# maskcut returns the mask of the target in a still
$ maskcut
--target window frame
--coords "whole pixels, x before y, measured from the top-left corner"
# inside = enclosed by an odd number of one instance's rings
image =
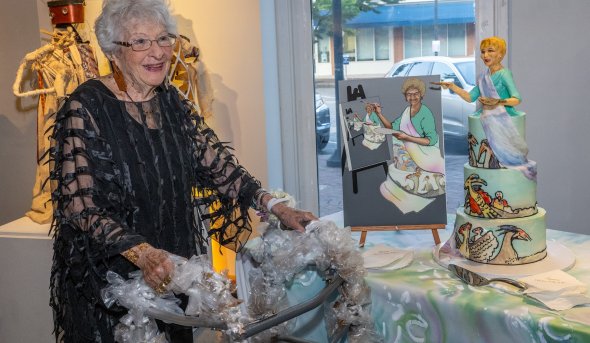
[[[298,115],[292,111],[280,111],[281,133],[280,143],[284,146],[289,145],[290,153],[283,156],[282,163],[284,172],[282,176],[285,183],[285,190],[289,192],[294,187],[297,191],[295,195],[301,208],[307,209],[315,213],[319,213],[318,181],[317,170],[317,159],[308,156],[316,156],[315,145],[315,139],[310,141],[309,137],[315,137],[315,132],[310,136],[288,134],[286,138],[283,132],[285,128],[284,119],[291,117],[288,121],[292,121],[298,127],[309,127],[314,130],[315,117],[313,112],[314,104],[314,92],[310,91],[308,96],[297,98],[280,96],[281,109],[284,105],[295,109],[296,105],[312,109],[311,116]],[[276,37],[277,42],[293,42],[293,37],[301,38],[294,45],[285,43],[277,44],[277,54],[281,55],[288,51],[311,51],[311,34],[309,34],[311,26],[311,6],[309,0],[274,0],[276,27],[277,32]],[[475,0],[475,41],[479,42],[482,38],[496,35],[509,39],[508,24],[508,3],[504,0]],[[285,77],[279,77],[278,84],[279,89],[291,89],[295,83],[299,88],[307,86],[309,90],[314,90],[313,69],[313,55],[309,52],[309,63],[303,61],[297,53],[297,62],[290,65],[279,63],[279,74],[283,72]],[[482,72],[483,68],[480,59],[476,58],[476,73]],[[310,77],[302,80],[296,76],[309,73]],[[505,59],[507,67],[511,67],[509,54]],[[302,22],[309,23],[309,27],[302,26]],[[265,0],[260,0],[260,5],[264,7]],[[289,23],[287,29],[282,29],[285,23]],[[284,70],[291,70],[287,74]],[[280,144],[275,141],[271,144]],[[304,39],[307,34],[309,39]]]

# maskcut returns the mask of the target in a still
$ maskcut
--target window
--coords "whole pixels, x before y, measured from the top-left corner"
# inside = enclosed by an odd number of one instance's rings
[[[345,31],[343,36],[342,37],[342,51],[346,57],[347,55],[348,57],[349,62],[356,61],[356,36],[354,32],[347,32]]]
[[[432,64],[433,63],[427,62],[416,62],[412,67],[409,73],[408,72],[408,76],[418,76],[429,75]]]
[[[416,26],[407,26],[403,28],[404,42],[404,58],[435,55],[432,49],[432,41],[436,38],[434,25],[418,25]],[[464,56],[468,55],[467,48],[467,35],[466,24],[451,24],[447,25],[438,25],[438,39],[441,43],[439,55],[444,56]]]
[[[392,76],[394,77],[399,76],[405,76],[412,64],[404,64],[402,65],[396,69]]]
[[[375,42],[375,60],[390,60],[389,51],[389,29],[385,28],[374,28]]]
[[[441,80],[450,79],[456,80],[458,78],[457,77],[451,68],[447,65],[443,63],[435,62],[437,63],[434,63],[432,71],[432,75],[440,75]],[[460,83],[459,86],[461,86]]]
[[[323,37],[318,41],[317,46],[317,50],[318,56],[316,56],[318,62],[321,63],[329,63],[330,61],[330,39],[327,37]]]
[[[374,50],[373,29],[369,28],[364,28],[362,29],[358,29],[356,33],[356,43],[358,55],[358,61],[372,61],[374,58]]]
[[[447,29],[448,29],[447,25],[440,25],[438,29],[439,38],[440,42],[440,50],[438,55],[441,56],[448,56],[448,36]]]
[[[448,25],[448,56],[466,56],[466,28],[465,24],[455,24],[453,25]]]
[[[389,28],[361,28],[356,30],[356,41],[357,61],[390,60],[389,51],[390,51],[389,44]]]
[[[422,26],[421,30],[422,30],[421,38],[422,42],[422,51],[421,56],[427,56],[434,55],[434,53],[432,49],[432,42],[435,38],[434,33],[434,26]]]
[[[459,63],[455,63],[455,65],[467,83],[473,86],[475,85],[475,70],[474,63],[472,62],[461,62]]]
[[[464,57],[473,55],[474,40],[476,36],[475,23],[461,11],[451,12],[449,18],[441,18],[443,10],[439,11],[438,24],[435,26],[434,10],[419,16],[414,12],[409,12],[402,18],[396,9],[406,9],[410,7],[434,9],[435,1],[425,1],[411,0],[392,5],[384,5],[376,1],[369,1],[379,5],[379,13],[360,13],[349,24],[343,23],[343,41],[342,52],[351,64],[343,66],[345,78],[374,77],[381,77],[386,74],[391,77],[439,74],[448,79],[463,78],[469,83],[474,83],[474,62],[464,58],[454,62],[456,69],[451,63],[435,64],[444,60],[430,57],[403,62],[394,70],[390,72],[392,64],[408,58],[434,55],[431,42],[437,38],[440,42],[439,56]],[[324,148],[317,150],[318,179],[320,215],[326,215],[341,210],[342,203],[340,145],[341,137],[335,93],[337,87],[334,82],[335,62],[333,58],[333,38],[330,36],[320,40],[314,45],[317,62],[314,71],[316,78],[316,92],[322,96],[330,111],[331,124],[329,141]],[[453,212],[459,202],[464,201],[463,186],[463,165],[466,159],[466,138],[449,139],[445,137],[444,144],[447,161],[447,172],[454,176],[448,178],[449,182],[456,181],[457,185],[449,185],[448,189],[457,189],[456,193],[450,194],[447,200],[449,212]],[[437,5],[441,8],[455,6],[458,1],[473,9],[475,18],[475,1],[440,0]],[[449,101],[441,99],[446,118],[452,120],[455,109],[449,107]],[[470,105],[459,99],[458,103],[461,111]],[[321,14],[327,12],[318,12],[320,17],[312,19],[313,25],[320,22]],[[323,49],[330,49],[328,54],[324,54],[326,59],[322,59]],[[480,0],[480,5],[485,3],[487,8],[493,8],[486,1]],[[322,3],[318,1],[311,1],[311,6]],[[443,124],[443,129],[448,129],[450,125]],[[380,20],[365,19],[374,17]]]
[[[417,57],[422,56],[421,45],[421,26],[410,26],[408,27],[404,27],[403,31],[404,43],[404,58]]]

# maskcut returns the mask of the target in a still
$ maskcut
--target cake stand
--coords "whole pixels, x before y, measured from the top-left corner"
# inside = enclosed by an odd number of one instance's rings
[[[433,256],[435,261],[446,269],[450,263],[460,266],[487,277],[521,277],[538,274],[558,269],[564,271],[569,269],[574,266],[576,260],[575,255],[569,248],[555,241],[547,241],[547,255],[544,259],[532,263],[516,265],[499,265],[485,264],[472,261],[465,258],[456,251],[448,251],[451,249],[440,249],[447,243],[445,242],[436,245],[433,249]]]

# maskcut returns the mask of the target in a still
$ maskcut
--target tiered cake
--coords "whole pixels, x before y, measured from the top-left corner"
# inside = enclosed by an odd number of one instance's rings
[[[455,224],[454,241],[456,247],[465,258],[481,263],[503,265],[517,265],[539,261],[547,255],[546,242],[545,210],[537,206],[536,195],[536,182],[525,177],[520,170],[504,168],[499,164],[486,138],[479,115],[470,115],[468,140],[469,146],[469,161],[464,167],[465,206],[458,208]],[[525,138],[525,113],[510,117],[521,137]]]

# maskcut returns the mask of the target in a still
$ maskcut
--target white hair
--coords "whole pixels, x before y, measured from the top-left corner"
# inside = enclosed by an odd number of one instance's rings
[[[169,33],[177,34],[176,22],[170,12],[168,4],[166,0],[104,0],[102,12],[95,22],[95,31],[99,45],[104,53],[108,56],[119,52],[122,47],[112,42],[123,40],[126,28],[125,24],[134,19],[150,21],[156,22],[163,25]]]

